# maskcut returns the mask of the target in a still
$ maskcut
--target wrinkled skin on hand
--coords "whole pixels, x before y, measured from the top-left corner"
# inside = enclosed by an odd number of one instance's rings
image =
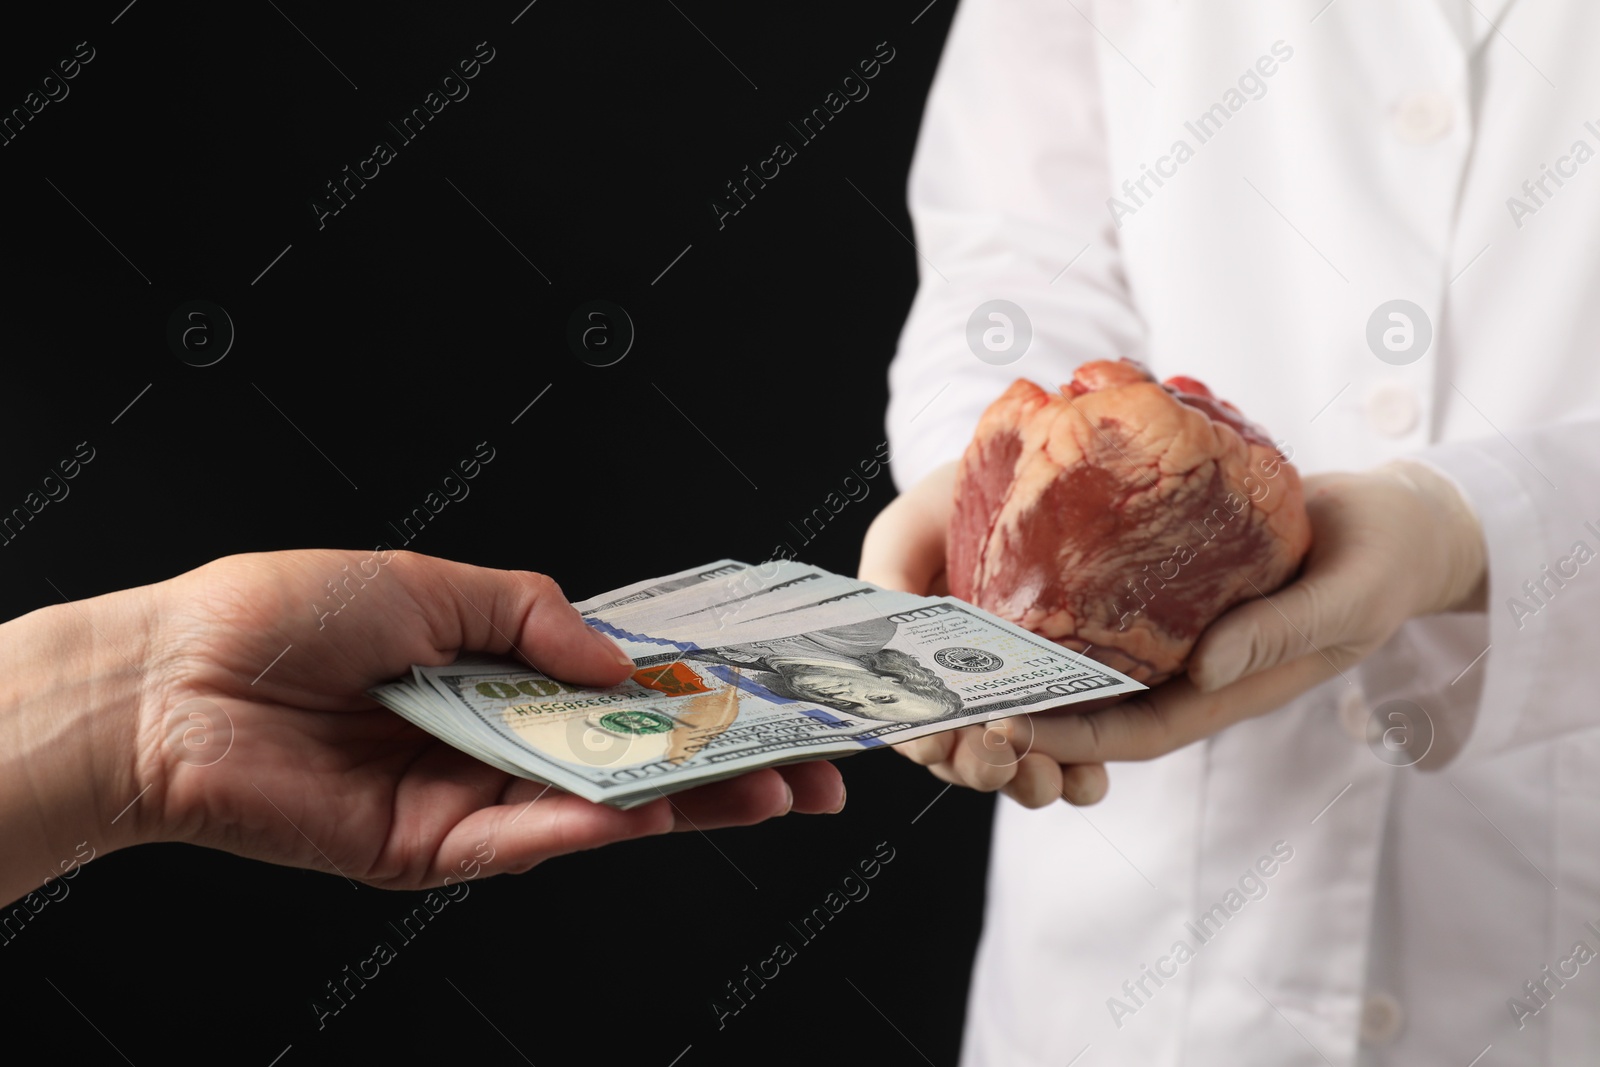
[[[1234,604],[1275,591],[1293,577],[1310,545],[1311,531],[1299,475],[1265,432],[1194,379],[1176,377],[1159,384],[1140,363],[1126,360],[1087,362],[1056,395],[1020,379],[987,409],[960,464],[946,548],[951,593],[1152,686],[1181,672],[1201,632]]]

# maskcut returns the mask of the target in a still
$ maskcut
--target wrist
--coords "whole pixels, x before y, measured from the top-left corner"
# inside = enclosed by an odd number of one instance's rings
[[[89,858],[136,842],[140,821],[133,812],[121,815],[143,786],[134,780],[135,744],[145,654],[139,594],[124,593],[45,608],[0,625],[0,787],[0,821],[10,838],[0,881],[0,900],[12,900]]]
[[[1420,505],[1422,518],[1413,546],[1418,557],[1418,573],[1423,576],[1413,616],[1487,609],[1487,551],[1481,524],[1468,501],[1451,480],[1427,464],[1413,460],[1395,460],[1379,468],[1378,472],[1403,484]]]

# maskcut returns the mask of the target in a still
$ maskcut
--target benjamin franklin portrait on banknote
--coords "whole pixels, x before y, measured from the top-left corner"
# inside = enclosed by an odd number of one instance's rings
[[[751,679],[778,696],[811,702],[858,717],[891,722],[920,723],[962,714],[962,700],[931,671],[907,653],[883,646],[896,635],[897,626],[888,619],[879,618],[802,634],[690,652],[683,658],[743,668]]]

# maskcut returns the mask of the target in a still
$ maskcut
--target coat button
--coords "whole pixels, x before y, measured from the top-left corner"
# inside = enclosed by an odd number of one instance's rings
[[[1338,699],[1338,717],[1341,728],[1354,742],[1365,743],[1368,739],[1370,710],[1360,690],[1353,685],[1347,687]]]
[[[1422,146],[1436,143],[1449,132],[1453,121],[1455,106],[1448,95],[1434,90],[1424,90],[1407,95],[1392,108],[1390,119],[1392,128],[1396,136],[1405,143]]]
[[[1416,395],[1408,386],[1391,382],[1378,385],[1367,394],[1365,401],[1365,411],[1369,424],[1381,435],[1392,438],[1404,437],[1417,427],[1421,413]]]
[[[1362,1043],[1371,1046],[1385,1046],[1391,1044],[1399,1034],[1404,1024],[1404,1014],[1399,1002],[1390,994],[1379,991],[1369,992],[1364,1001],[1360,1029],[1360,1039]]]

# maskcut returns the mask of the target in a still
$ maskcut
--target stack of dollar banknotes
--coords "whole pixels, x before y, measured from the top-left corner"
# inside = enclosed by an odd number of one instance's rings
[[[631,678],[611,688],[581,688],[544,675],[521,661],[470,655],[444,667],[414,666],[412,676],[374,688],[372,697],[438,738],[506,772],[623,809],[669,793],[775,764],[846,755],[966,725],[1139,690],[1144,685],[960,600],[895,592],[789,560],[756,565],[726,560],[626,587],[575,604],[588,625],[612,637],[636,663]]]

